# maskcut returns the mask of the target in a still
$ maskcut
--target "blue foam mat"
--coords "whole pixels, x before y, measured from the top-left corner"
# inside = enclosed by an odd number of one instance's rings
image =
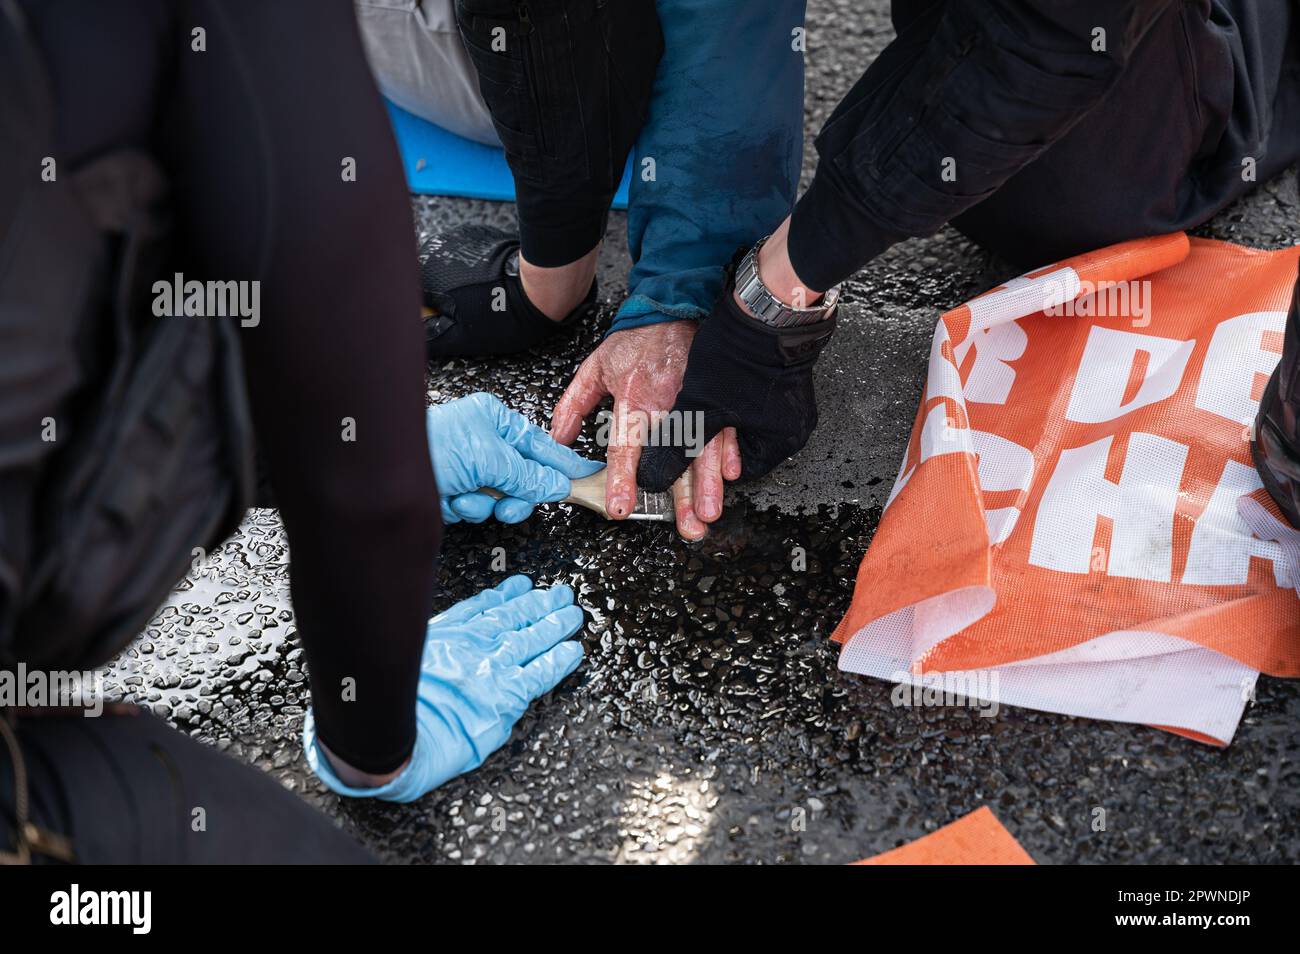
[[[406,111],[389,102],[387,106],[401,155],[408,185],[411,191],[419,194],[466,197],[504,201],[514,201],[513,180],[502,150],[463,138]],[[613,208],[626,210],[632,163],[630,159],[612,204]]]

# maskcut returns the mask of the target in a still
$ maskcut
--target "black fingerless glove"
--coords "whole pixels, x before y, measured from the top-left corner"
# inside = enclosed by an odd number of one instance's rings
[[[678,478],[706,443],[725,427],[736,426],[742,461],[742,479],[761,478],[804,446],[818,421],[812,373],[815,361],[830,339],[835,323],[835,317],[807,325],[773,329],[745,313],[734,300],[730,280],[708,318],[703,321],[691,347],[683,385],[675,403],[672,426],[661,426],[641,455],[637,482],[648,491],[664,491]],[[703,430],[683,423],[688,415],[701,415]],[[687,447],[682,435],[695,438]]]

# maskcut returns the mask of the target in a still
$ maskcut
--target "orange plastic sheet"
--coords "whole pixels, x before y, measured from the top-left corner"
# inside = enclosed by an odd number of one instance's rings
[[[1230,742],[1259,672],[1300,677],[1300,604],[1291,583],[1300,546],[1276,520],[1269,527],[1248,444],[1260,394],[1278,359],[1300,248],[1263,252],[1177,234],[1119,244],[1027,274],[945,314],[936,327],[923,396],[900,473],[857,577],[853,602],[832,638],[842,643],[840,668],[894,681],[899,704],[1005,703],[1082,716],[1151,724],[1211,743]]]
[[[861,865],[1035,865],[1034,861],[1000,822],[986,805],[914,842],[855,863]]]

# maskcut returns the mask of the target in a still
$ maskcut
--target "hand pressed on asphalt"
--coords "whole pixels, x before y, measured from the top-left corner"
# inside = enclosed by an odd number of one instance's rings
[[[514,725],[534,700],[547,693],[577,668],[583,656],[582,644],[568,639],[582,627],[584,617],[568,585],[534,589],[529,578],[520,574],[455,605],[429,621],[416,698],[416,742],[408,764],[392,781],[375,788],[354,788],[343,783],[316,741],[314,718],[309,710],[304,726],[304,746],[310,767],[331,790],[343,795],[411,802],[452,778],[478,767],[488,756],[507,741]]]
[[[684,320],[660,323],[611,333],[584,361],[553,411],[551,433],[560,444],[571,444],[577,437],[586,418],[608,394],[614,398],[613,418],[609,426],[607,511],[618,520],[633,512],[636,496],[636,474],[645,436],[643,424],[671,408],[681,386],[688,352],[698,323]],[[741,460],[734,429],[727,428],[710,440],[693,462],[688,473],[674,484],[677,531],[686,539],[698,539],[706,533],[706,525],[721,516],[723,501],[723,480],[736,480],[741,474]]]
[[[570,479],[587,476],[601,469],[599,462],[588,461],[509,408],[493,395],[482,392],[427,409],[426,427],[445,522],[481,522],[494,515],[501,522],[516,523],[528,518],[537,503],[560,501],[570,494]],[[478,491],[486,486],[507,495],[499,499]]]

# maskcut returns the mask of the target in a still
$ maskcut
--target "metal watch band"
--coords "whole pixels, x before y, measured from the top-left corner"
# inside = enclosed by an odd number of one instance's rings
[[[839,297],[839,286],[829,289],[818,304],[811,308],[795,308],[785,304],[772,295],[759,276],[757,266],[759,250],[767,239],[763,239],[754,245],[745,255],[737,268],[735,278],[735,289],[737,296],[749,309],[758,320],[771,327],[789,327],[815,323],[829,318],[833,313]]]

